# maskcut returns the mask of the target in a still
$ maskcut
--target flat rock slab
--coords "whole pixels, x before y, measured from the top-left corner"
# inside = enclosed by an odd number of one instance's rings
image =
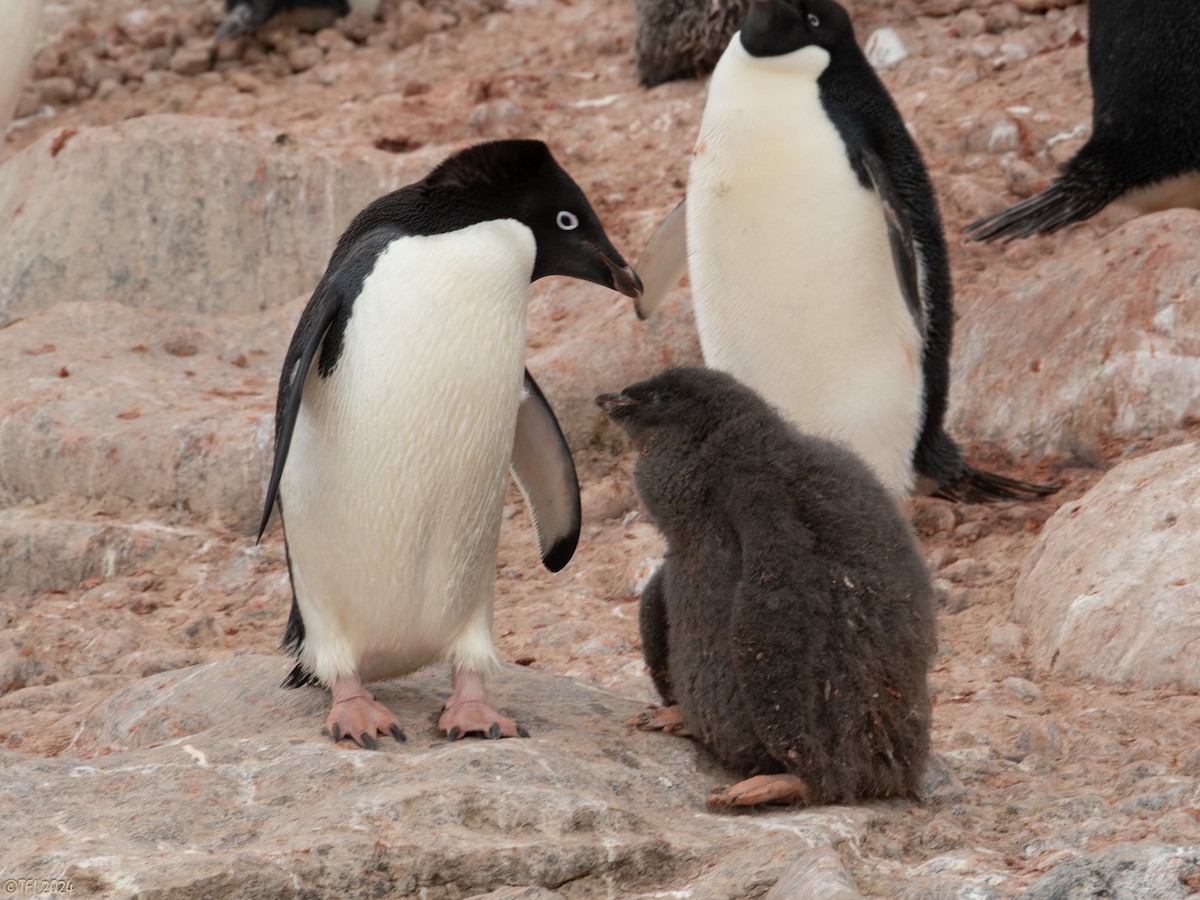
[[[0,329],[0,356],[6,360],[5,380],[13,389],[0,397],[0,505],[72,497],[107,502],[118,512],[130,506],[166,508],[202,521],[214,516],[247,532],[259,518],[272,451],[275,388],[286,343],[298,313],[298,303],[248,316],[206,316],[194,313],[133,309],[114,302],[62,303]]]
[[[1093,898],[1119,898],[1123,900],[1170,900],[1194,897],[1200,884],[1200,848],[1138,844],[1121,846],[1081,856],[1057,867],[1031,884],[1023,896],[1028,900],[1089,900]]]
[[[281,657],[245,656],[150,677],[114,694],[87,717],[76,748],[95,754],[85,759],[35,758],[0,751],[6,785],[0,806],[0,870],[72,879],[78,890],[156,898],[409,895],[457,897],[536,886],[569,897],[649,896],[667,889],[700,899],[764,894],[810,851],[860,833],[873,818],[872,807],[835,807],[714,816],[703,805],[712,784],[731,780],[685,739],[634,731],[624,723],[640,710],[640,703],[548,674],[510,666],[491,681],[494,703],[529,728],[531,739],[447,741],[435,732],[436,715],[450,685],[446,672],[425,672],[376,691],[406,725],[407,743],[384,740],[375,752],[334,744],[318,732],[327,710],[327,693],[316,689],[284,690],[278,686],[289,665]]]
[[[1189,690],[1200,690],[1200,660],[1194,651],[1200,640],[1200,444],[1186,444],[1119,464],[1077,502],[1065,504],[1048,520],[1023,569],[1015,592],[1015,617],[1027,623],[1032,655],[1037,664],[1063,673],[1149,687],[1177,685]]]
[[[0,167],[0,285],[0,324],[63,300],[115,300],[132,306],[210,312],[248,313],[284,302],[314,287],[342,230],[362,207],[378,196],[422,177],[447,151],[431,147],[400,156],[373,150],[333,151],[294,139],[265,125],[196,116],[155,115],[136,118],[111,127],[64,129],[47,135]]]

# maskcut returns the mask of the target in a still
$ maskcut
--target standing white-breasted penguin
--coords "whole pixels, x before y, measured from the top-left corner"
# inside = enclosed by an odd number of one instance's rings
[[[491,634],[495,564],[507,470],[511,468],[531,507],[544,563],[555,572],[570,560],[579,534],[579,499],[573,464],[553,413],[523,366],[529,282],[553,273],[581,278],[637,297],[639,278],[614,249],[584,194],[539,141],[499,141],[469,147],[446,160],[421,181],[383,197],[363,209],[343,234],[291,340],[282,371],[276,412],[276,450],[259,537],[279,494],[294,601],[283,645],[299,660],[285,685],[320,683],[332,689],[333,707],[326,724],[335,742],[345,736],[371,748],[378,733],[404,738],[397,718],[365,690],[362,683],[398,677],[443,660],[451,663],[454,689],[438,724],[452,739],[479,731],[493,737],[518,735],[517,724],[492,710],[483,678],[497,663]]]
[[[1200,208],[1200,3],[1171,0],[1089,0],[1087,61],[1093,94],[1092,131],[1087,143],[1062,167],[1061,174],[1046,190],[966,226],[972,240],[1016,239],[1051,232],[1094,215],[1118,199],[1143,213],[1175,207]]]
[[[28,78],[30,65],[38,36],[41,18],[41,0],[11,0],[6,4],[0,24],[0,135],[2,133],[17,105],[22,88]]]
[[[647,287],[637,311],[644,319],[685,271],[690,273],[697,326],[706,364],[728,371],[764,396],[803,430],[844,442],[864,458],[896,496],[914,489],[915,473],[933,482],[922,486],[952,500],[1042,494],[1054,488],[1029,485],[970,467],[943,428],[948,389],[952,317],[949,265],[934,193],[921,157],[888,93],[856,43],[848,13],[833,0],[753,0],[741,31],[734,37],[714,70],[690,169],[686,198],[653,236],[638,267]]]

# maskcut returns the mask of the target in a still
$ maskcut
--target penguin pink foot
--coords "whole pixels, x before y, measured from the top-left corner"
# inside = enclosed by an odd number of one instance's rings
[[[331,711],[326,721],[326,728],[335,743],[345,738],[349,738],[367,749],[376,749],[375,735],[390,733],[396,741],[404,742],[406,738],[397,718],[365,689],[357,675],[346,675],[336,678],[332,687],[333,702]]]
[[[438,728],[447,735],[450,741],[456,741],[467,734],[480,733],[491,739],[498,739],[504,737],[528,737],[526,730],[514,721],[497,713],[491,706],[486,694],[483,674],[454,668],[452,674],[454,689],[452,696],[446,701],[438,723]]]
[[[754,806],[769,803],[797,803],[810,804],[814,802],[811,792],[803,780],[793,775],[784,774],[754,776],[725,789],[716,788],[707,801],[708,808],[714,810],[740,806]]]
[[[683,737],[693,737],[677,704],[662,708],[652,705],[627,723],[645,731],[661,731]]]

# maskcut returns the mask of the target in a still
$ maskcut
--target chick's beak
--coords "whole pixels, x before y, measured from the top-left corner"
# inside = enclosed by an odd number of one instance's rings
[[[618,417],[628,410],[637,405],[637,401],[623,393],[602,393],[595,398],[596,404],[607,414],[611,417]]]

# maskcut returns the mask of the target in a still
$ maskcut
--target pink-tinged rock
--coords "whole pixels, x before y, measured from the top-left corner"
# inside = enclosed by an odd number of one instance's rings
[[[377,196],[422,177],[445,153],[435,148],[398,156],[371,149],[331,151],[298,141],[264,125],[190,116],[156,115],[133,119],[114,126],[50,133],[0,166],[0,323],[65,300],[114,300],[130,306],[214,312],[250,312],[276,305],[312,290],[323,271],[336,239],[355,213]]]
[[[1016,586],[1015,617],[1026,623],[1030,653],[1037,665],[1063,674],[1147,687],[1177,685],[1186,690],[1200,690],[1200,659],[1194,651],[1200,644],[1200,444],[1187,444],[1121,463],[1079,500],[1062,506],[1047,522]]]
[[[1095,241],[1095,224],[1083,225],[1057,238],[1060,253],[1035,257],[1015,245],[970,291],[961,293],[952,367],[949,431],[957,437],[1000,445],[1015,454],[1067,453],[1088,462],[1100,459],[1102,444],[1113,438],[1136,441],[1200,419],[1200,283],[1197,279],[1196,247],[1200,245],[1200,211],[1174,210],[1136,218]]]
[[[90,756],[31,757],[0,748],[6,790],[0,793],[0,860],[5,872],[40,872],[73,880],[76,896],[170,896],[220,898],[293,895],[299,883],[311,898],[382,896],[468,897],[514,886],[571,885],[571,896],[652,896],[659,892],[702,897],[742,897],[749,885],[762,895],[812,848],[827,848],[866,827],[872,812],[855,806],[757,812],[746,817],[706,813],[703,801],[714,782],[731,777],[698,756],[691,740],[637,731],[625,723],[643,707],[638,701],[542,672],[509,665],[488,682],[497,707],[518,717],[532,733],[530,739],[445,741],[433,720],[450,684],[446,670],[427,671],[376,691],[405,724],[407,743],[384,739],[376,752],[333,743],[320,733],[329,697],[315,687],[288,691],[278,686],[289,666],[284,657],[244,656],[147,678],[121,689],[86,713],[71,752]]]
[[[59,496],[109,502],[116,509],[152,507],[190,519],[213,518],[246,531],[257,521],[272,454],[274,398],[283,353],[299,312],[297,304],[243,318],[133,309],[113,302],[64,303],[0,329],[0,357],[6,361],[0,398],[0,507],[22,502],[44,503]]]

